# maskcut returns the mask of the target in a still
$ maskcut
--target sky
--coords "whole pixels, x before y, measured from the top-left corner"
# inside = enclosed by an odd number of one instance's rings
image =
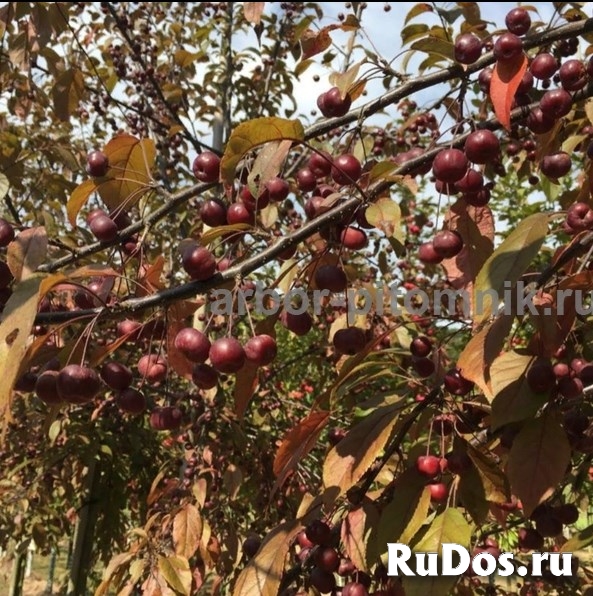
[[[388,13],[383,10],[385,2],[369,2],[363,16],[364,30],[380,55],[389,60],[402,53],[401,32],[405,17],[416,2],[390,2],[391,9]],[[308,69],[301,77],[301,82],[296,88],[297,105],[306,113],[314,109],[317,95],[329,87],[328,77],[332,72],[317,64]],[[517,2],[478,2],[483,19],[497,24],[500,28],[504,28],[504,19],[509,10],[517,6]],[[326,17],[323,24],[339,23],[336,15],[340,12],[348,13],[343,3],[321,2]],[[538,10],[532,14],[532,20],[536,21],[539,15],[541,21],[548,22],[554,13],[553,2],[532,2],[528,4]],[[424,101],[429,104],[436,98],[434,91],[428,90],[418,94],[416,99],[421,106]],[[375,97],[384,91],[380,83],[367,85],[367,100]],[[410,22],[436,24],[438,21],[435,15],[426,13]],[[337,30],[330,34],[336,43],[340,44],[348,39],[348,35]],[[593,16],[593,2],[587,2],[584,9],[588,15]],[[455,3],[438,3],[450,9]],[[320,77],[319,83],[312,80],[315,75]],[[401,58],[395,60],[394,65],[401,63]],[[363,99],[353,106],[362,105]],[[409,67],[409,73],[414,74],[413,70]],[[415,65],[413,59],[409,65]]]

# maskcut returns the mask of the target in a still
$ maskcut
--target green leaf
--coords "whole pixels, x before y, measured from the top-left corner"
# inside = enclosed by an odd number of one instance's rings
[[[199,240],[201,245],[206,246],[219,238],[230,235],[234,233],[245,232],[254,228],[248,224],[241,223],[239,224],[234,224],[222,226],[210,229],[201,235]]]
[[[187,559],[176,555],[172,555],[168,557],[158,556],[158,568],[160,573],[170,587],[178,593],[184,596],[190,596],[191,592],[192,577],[192,573]]]
[[[509,454],[508,465],[508,474],[512,490],[522,502],[525,515],[529,516],[537,506],[551,496],[563,480],[567,469],[570,463],[571,451],[569,442],[562,424],[562,416],[556,412],[548,410],[541,416],[534,420],[527,421],[514,440]]]
[[[442,552],[441,545],[445,543],[455,543],[467,548],[470,544],[472,529],[459,509],[453,508],[448,508],[443,512],[435,517],[422,538],[413,548],[413,552]],[[457,583],[458,578],[454,576],[439,576],[435,577],[403,577],[403,584],[406,596],[441,596],[450,593],[450,589]]]
[[[470,544],[472,529],[459,509],[450,507],[440,514],[435,517],[425,534],[413,548],[413,552],[442,552],[441,544],[445,543],[455,543],[467,548]]]
[[[520,354],[513,351],[504,353],[495,359],[491,367],[491,381],[494,398],[492,402],[492,428],[496,429],[506,424],[523,420],[533,417],[537,412],[548,400],[549,396],[545,394],[537,394],[532,391],[526,380],[526,371],[534,360],[533,356]]]
[[[493,253],[484,264],[477,277],[474,289],[474,301],[476,308],[473,321],[477,324],[487,320],[499,305],[494,303],[494,297],[487,292],[492,291],[501,301],[504,296],[504,290],[508,288],[508,282],[513,287],[534,259],[538,254],[548,231],[548,224],[552,215],[544,213],[537,213],[528,217],[521,222],[517,226]]]
[[[401,34],[402,44],[406,45],[419,38],[425,37],[429,31],[429,27],[425,24],[411,24],[413,25],[408,25],[401,30]]]
[[[374,461],[376,457],[380,455],[390,438],[398,420],[400,405],[398,403],[378,408],[353,427],[341,441],[329,452],[324,463],[323,472],[323,484],[326,489],[334,489],[336,498],[343,494],[356,484]]]
[[[220,164],[221,180],[230,185],[234,181],[236,169],[240,161],[249,151],[258,146],[271,141],[283,140],[304,141],[304,130],[300,120],[291,120],[274,117],[262,117],[241,123],[234,129],[228,142]]]
[[[404,530],[398,539],[398,542],[409,544],[423,525],[428,520],[431,501],[430,487],[425,486],[423,489],[417,502],[413,513]]]
[[[435,55],[452,61],[454,58],[454,46],[452,42],[443,39],[432,37],[417,40],[411,44],[411,49],[424,52],[430,55]]]
[[[176,64],[182,68],[184,68],[192,64],[196,60],[202,56],[201,52],[189,52],[183,49],[178,49],[174,55],[174,60]]]

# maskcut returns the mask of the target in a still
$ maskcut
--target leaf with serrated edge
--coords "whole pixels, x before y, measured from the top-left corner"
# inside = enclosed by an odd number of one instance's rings
[[[488,502],[486,499],[484,487],[481,476],[476,467],[472,467],[465,471],[457,478],[458,484],[457,484],[460,501],[475,523],[479,525],[483,524],[488,514],[489,508]]]
[[[345,73],[332,73],[329,78],[329,83],[339,89],[341,98],[343,99],[353,86],[363,61],[353,64]]]
[[[472,529],[462,512],[456,508],[449,507],[434,518],[425,534],[413,548],[414,552],[435,552],[442,553],[442,543],[456,543],[463,547],[468,548],[470,544]]]
[[[442,265],[445,270],[451,286],[456,290],[463,290],[463,307],[473,313],[475,309],[473,290],[474,283],[479,272],[493,251],[493,244],[495,231],[494,218],[491,210],[488,206],[476,207],[468,205],[465,201],[460,200],[451,206],[445,217],[446,227],[459,233],[463,240],[463,248],[456,256],[442,261]]]
[[[353,427],[339,443],[329,452],[324,463],[323,472],[323,483],[326,488],[337,487],[338,491],[336,498],[350,489],[368,469],[375,459],[384,449],[392,434],[398,419],[399,411],[399,403],[378,408]]]
[[[413,548],[414,553],[442,553],[442,543],[456,543],[465,548],[469,548],[471,539],[472,529],[459,509],[449,507],[434,518],[424,535]],[[455,576],[416,577],[412,578],[404,577],[404,584],[406,596],[412,595],[417,596],[438,596],[449,593],[450,588],[458,581]]]
[[[491,367],[502,349],[513,324],[514,318],[509,315],[502,315],[491,323],[482,328],[479,332],[472,336],[458,358],[457,366],[464,378],[473,382],[483,391],[486,398],[491,402],[494,397],[494,393],[491,384]]]
[[[523,53],[518,56],[509,60],[498,60],[494,67],[489,89],[490,98],[497,118],[502,125],[508,130],[510,130],[510,115],[515,94],[527,69],[528,63],[527,55]]]
[[[158,564],[159,572],[171,588],[184,596],[190,596],[191,592],[192,574],[187,559],[174,555],[166,557],[158,556]]]
[[[533,392],[526,380],[526,371],[534,360],[533,356],[521,354],[511,351],[502,354],[494,360],[490,370],[492,388],[494,396],[492,403],[492,428],[496,429],[506,424],[523,420],[533,417],[537,412],[548,400],[548,394],[537,394]]]
[[[474,323],[478,324],[489,318],[498,304],[494,304],[494,297],[488,292],[492,290],[498,299],[503,299],[508,282],[513,286],[538,254],[548,231],[548,224],[553,215],[544,213],[536,213],[521,221],[517,226],[486,261],[477,276],[474,288],[474,301],[476,308],[474,315]]]
[[[277,596],[282,578],[287,556],[292,542],[296,536],[304,527],[300,519],[283,523],[267,535],[256,555],[251,559],[238,578],[233,591],[233,596]]]
[[[418,500],[413,514],[400,537],[398,538],[398,542],[409,544],[416,534],[424,524],[428,518],[431,501],[431,495],[429,487],[425,486],[422,491]]]
[[[237,166],[246,153],[258,146],[271,141],[282,140],[302,141],[304,137],[304,130],[300,120],[291,120],[274,117],[261,117],[240,124],[234,129],[228,142],[223,156],[221,160],[220,169],[221,181],[231,185],[234,179]]]
[[[0,415],[5,423],[13,420],[10,411],[14,385],[21,371],[28,348],[31,330],[37,313],[39,299],[53,287],[63,277],[58,275],[46,277],[36,274],[15,285],[12,293],[5,305],[2,314],[2,321],[0,325],[0,377],[3,381],[0,385]],[[6,432],[7,427],[4,423],[2,434]]]
[[[172,538],[176,554],[189,560],[194,554],[199,546],[202,533],[202,520],[198,509],[192,503],[186,503],[174,517],[173,524]]]
[[[367,571],[369,562],[367,558],[367,538],[368,534],[378,521],[379,514],[373,502],[368,499],[363,502],[362,506],[355,509],[349,512],[342,522],[341,531],[341,541],[344,547],[345,553],[358,569],[362,571]]]
[[[97,189],[103,201],[111,211],[119,207],[126,211],[136,204],[148,189],[151,181],[151,171],[156,159],[156,148],[153,140],[147,138],[139,139],[129,134],[123,134],[115,137],[107,143],[103,150],[109,161],[108,180],[102,182]]]
[[[484,494],[487,500],[491,502],[498,503],[508,502],[510,498],[510,487],[506,475],[494,459],[487,454],[467,444],[467,453],[479,474],[484,488]]]
[[[273,471],[277,478],[276,486],[281,486],[290,473],[309,452],[314,446],[320,434],[327,424],[329,419],[329,412],[325,411],[313,411],[305,418],[298,423],[284,436],[276,454],[273,465]]]
[[[276,140],[264,144],[260,150],[251,168],[248,178],[248,184],[250,191],[254,197],[259,197],[263,192],[267,182],[278,175],[292,145],[292,140]]]
[[[567,436],[562,424],[562,416],[554,411],[547,411],[537,419],[527,421],[513,441],[508,460],[508,475],[513,493],[521,500],[525,515],[529,516],[537,506],[551,496],[561,483],[565,475],[567,467],[570,463],[571,449]]]

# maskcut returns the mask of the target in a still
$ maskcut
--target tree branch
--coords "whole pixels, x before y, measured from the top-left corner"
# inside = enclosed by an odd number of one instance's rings
[[[354,212],[363,202],[358,196],[348,199],[262,251],[206,281],[192,282],[157,292],[149,296],[125,300],[115,306],[75,311],[63,311],[40,313],[35,324],[47,324],[65,322],[82,316],[95,317],[117,316],[163,306],[174,301],[185,299],[207,292],[237,278],[242,278],[278,257],[281,253],[299,243],[323,228],[339,221],[344,215]],[[494,61],[491,52],[463,72],[459,64],[408,81],[393,91],[389,92],[340,118],[328,119],[309,127],[305,132],[305,139],[311,139],[336,127],[370,115],[416,91],[447,81],[450,77],[475,72]],[[96,242],[39,268],[40,272],[54,272],[65,266],[126,239],[140,230],[157,222],[173,211],[180,205],[213,187],[215,183],[195,185],[173,194],[158,189],[166,199],[165,204],[140,221],[119,232],[117,239],[109,243]],[[524,47],[528,48],[588,32],[593,30],[593,19],[587,19],[532,36],[524,40]],[[442,147],[436,147],[417,158],[409,161],[395,170],[395,174],[405,174],[432,160]],[[372,188],[367,198],[372,202],[395,183],[387,179]],[[512,123],[522,119],[529,110],[538,103],[517,108],[511,114]],[[593,84],[589,84],[586,88],[574,94],[575,102],[593,95]],[[466,132],[447,142],[448,146],[461,145],[470,133]],[[498,122],[494,117],[480,124],[492,130],[501,128]]]

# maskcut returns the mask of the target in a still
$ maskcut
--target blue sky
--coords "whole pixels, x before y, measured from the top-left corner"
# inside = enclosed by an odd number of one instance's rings
[[[405,17],[416,2],[392,2],[390,12],[383,11],[384,2],[369,2],[363,16],[364,28],[376,49],[385,58],[390,60],[402,52],[402,48],[400,32],[403,27]],[[328,77],[331,71],[323,67],[314,64],[301,76],[301,84],[296,87],[297,105],[306,113],[315,108],[316,96],[329,87]],[[497,24],[500,28],[504,28],[504,19],[508,11],[517,6],[517,2],[480,2],[479,5],[483,19]],[[321,2],[326,18],[322,24],[338,23],[337,14],[345,11],[343,3]],[[538,13],[541,21],[548,22],[554,13],[553,2],[534,2],[529,5],[537,9],[537,13],[531,19],[536,21]],[[382,92],[381,84],[367,86],[369,100]],[[434,24],[438,22],[435,15],[427,14],[417,18],[412,22],[421,22],[423,18],[427,24]],[[349,37],[341,32],[333,31],[332,37],[336,43],[342,45]],[[417,97],[420,104],[424,101],[429,102],[435,98],[434,92],[427,91]],[[593,17],[593,2],[588,2],[583,10]],[[455,3],[438,3],[447,8],[454,7]],[[313,75],[320,76],[320,82],[313,82]],[[355,106],[362,104],[364,100],[360,99]],[[401,63],[400,57],[393,64]]]

